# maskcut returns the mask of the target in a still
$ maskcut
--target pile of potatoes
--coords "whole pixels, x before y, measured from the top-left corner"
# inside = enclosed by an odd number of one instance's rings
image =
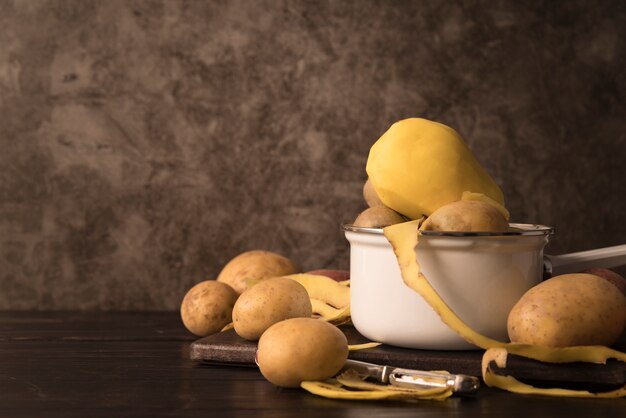
[[[349,320],[349,271],[323,269],[301,273],[296,263],[282,255],[266,251],[248,251],[235,257],[224,266],[217,279],[200,282],[188,291],[181,304],[181,317],[186,328],[195,335],[203,337],[231,327],[242,338],[258,342],[257,362],[264,377],[275,385],[283,387],[299,387],[302,381],[328,379],[340,371],[348,355],[348,343],[344,333],[335,325]],[[584,272],[553,277],[529,290],[512,309],[508,318],[508,331],[511,342],[548,347],[562,347],[586,345],[614,345],[626,329],[626,279],[608,269],[591,269]],[[442,205],[422,220],[420,230],[455,231],[507,231],[509,214],[503,206],[482,194],[465,192],[460,200]],[[369,208],[358,215],[353,224],[360,227],[379,228],[407,221],[406,217],[382,204],[368,179],[363,188],[363,196]]]
[[[373,228],[380,228],[398,223],[405,222],[407,218],[388,207],[382,202],[374,189],[370,180],[369,179],[364,183],[363,190],[363,197],[368,207],[357,216],[353,222],[353,226]]]
[[[226,264],[216,280],[203,281],[192,287],[184,297],[181,306],[181,317],[186,329],[198,336],[207,336],[232,326],[237,334],[244,339],[258,342],[257,361],[263,375],[275,385],[285,387],[298,387],[303,380],[321,380],[331,377],[339,371],[347,358],[348,344],[344,333],[335,325],[349,320],[349,271],[324,269],[301,273],[295,263],[282,255],[266,251],[249,251],[239,255]]]
[[[250,281],[291,274],[299,272],[297,265],[284,256],[272,252],[255,250],[242,253],[231,260],[225,265],[216,280],[209,280],[198,283],[187,292],[181,304],[181,315],[184,325],[189,331],[198,336],[206,336],[217,332],[227,325],[232,322],[232,313],[235,304],[240,295],[247,289]]]
[[[420,229],[427,230],[465,232],[501,232],[510,230],[508,222],[509,214],[507,210],[497,202],[480,193],[464,192],[460,199],[443,205],[438,208],[428,217],[424,216],[424,221]],[[409,218],[384,205],[376,193],[369,179],[363,185],[363,197],[368,207],[357,216],[353,223],[354,227],[383,228],[390,225],[406,222]]]
[[[626,279],[608,269],[595,268],[579,273],[556,276],[530,289],[518,302],[510,312],[507,323],[509,337],[512,342],[553,347],[560,347],[580,345],[614,345],[626,329]],[[460,200],[445,204],[434,210],[430,216],[424,218],[419,230],[467,232],[499,232],[509,230],[509,213],[501,204],[480,193],[464,192]],[[406,217],[384,205],[368,178],[363,187],[363,198],[369,207],[358,215],[352,225],[361,227],[380,228],[407,221]]]

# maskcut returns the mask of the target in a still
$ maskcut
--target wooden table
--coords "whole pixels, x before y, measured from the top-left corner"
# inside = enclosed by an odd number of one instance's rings
[[[626,416],[626,399],[594,400],[554,398],[516,395],[484,387],[474,399],[452,398],[444,402],[396,402],[338,401],[320,398],[298,389],[279,389],[264,380],[256,368],[201,365],[189,360],[189,345],[195,338],[184,330],[177,313],[28,313],[0,312],[0,417],[158,417],[162,416],[245,417],[431,417],[533,417],[622,417]]]

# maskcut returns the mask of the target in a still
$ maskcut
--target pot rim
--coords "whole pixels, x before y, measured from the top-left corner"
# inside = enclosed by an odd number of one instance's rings
[[[427,231],[429,230],[420,231],[420,235],[429,236],[472,237],[488,237],[511,236],[542,236],[553,235],[555,232],[555,228],[549,226],[538,224],[510,223],[511,230],[495,232],[481,231],[464,232],[460,231]],[[351,232],[378,235],[383,235],[383,228],[362,227],[347,223],[340,226],[344,232]]]

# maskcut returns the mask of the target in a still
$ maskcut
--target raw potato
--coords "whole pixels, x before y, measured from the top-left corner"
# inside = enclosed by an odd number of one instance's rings
[[[365,210],[358,215],[353,224],[355,226],[362,227],[379,228],[399,223],[405,222],[405,219],[400,214],[385,206],[374,206],[376,207],[371,207]]]
[[[241,295],[234,306],[232,318],[235,331],[241,337],[250,340],[258,340],[265,330],[274,324],[286,319],[300,317],[312,317],[312,306],[306,289],[299,283],[290,279],[277,277],[264,280],[253,286]]]
[[[508,221],[510,217],[510,213],[503,205],[487,196],[481,193],[477,193],[469,191],[464,191],[461,197],[461,200],[466,200],[479,201],[490,204],[500,211],[504,218]]]
[[[346,337],[337,327],[326,322],[310,318],[297,318],[283,321],[272,326],[262,335],[258,343],[257,360],[261,372],[266,379],[277,386],[291,388],[299,387],[302,381],[316,381],[328,379],[338,373],[343,366],[348,355],[348,345]]]
[[[299,269],[295,263],[282,255],[267,251],[255,250],[242,253],[234,258],[226,264],[218,276],[217,280],[228,284],[240,294],[244,292],[249,286],[248,281],[258,281],[263,279],[297,273]]]
[[[481,232],[500,232],[509,230],[509,225],[501,212],[494,206],[481,201],[471,200],[460,200],[443,206],[435,211],[422,225],[421,230],[446,231]]]
[[[484,194],[504,206],[504,199],[502,191],[481,165],[461,137],[454,129],[439,123],[420,118],[411,118],[396,122],[377,140],[370,150],[366,168],[367,173],[380,199],[385,205],[411,219],[418,219],[423,215],[429,216],[439,207],[460,199],[464,190]]]
[[[590,268],[581,272],[584,273],[593,274],[597,276],[601,277],[608,281],[614,285],[626,296],[626,279],[618,273],[606,268]]]
[[[203,337],[218,332],[232,320],[232,311],[238,297],[238,295],[229,285],[213,280],[208,280],[199,283],[192,287],[187,293],[183,299],[181,306],[181,316],[183,323],[187,329],[195,335]]]
[[[382,202],[374,189],[372,182],[368,179],[364,184],[363,189],[363,197],[369,207],[384,206]]]
[[[508,318],[508,333],[512,342],[522,343],[553,347],[563,347],[579,345],[612,345],[618,340],[626,324],[626,298],[619,289],[603,278],[589,274],[578,273],[556,276],[530,289],[518,302],[511,311]]]

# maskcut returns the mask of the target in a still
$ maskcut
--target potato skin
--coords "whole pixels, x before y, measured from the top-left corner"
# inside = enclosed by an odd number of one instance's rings
[[[243,293],[248,287],[247,280],[258,280],[298,273],[299,269],[297,265],[289,259],[279,254],[267,251],[257,250],[242,253],[235,257],[226,264],[218,276],[217,280],[225,283],[231,286],[239,294]]]
[[[524,294],[511,311],[508,318],[508,333],[512,342],[523,343],[554,347],[561,347],[579,345],[612,345],[618,340],[626,324],[626,297],[613,285],[603,278],[589,274],[578,273],[556,276],[534,287]]]
[[[581,272],[595,275],[603,278],[608,281],[615,286],[626,296],[626,279],[616,272],[609,269],[603,268],[590,268]]]
[[[461,200],[450,203],[439,208],[428,217],[421,228],[424,230],[445,231],[484,232],[499,232],[509,230],[509,224],[501,212],[492,205],[485,202],[473,200]]]
[[[406,220],[402,215],[385,206],[374,206],[362,211],[356,218],[353,223],[353,226],[375,228],[380,228],[399,223],[405,222]]]
[[[300,317],[312,317],[312,305],[306,289],[300,283],[287,278],[277,277],[263,280],[243,293],[236,302],[233,311],[233,323],[236,334],[248,340],[258,340],[265,330],[274,324],[286,319]]]
[[[266,379],[277,386],[289,388],[299,387],[302,381],[309,381],[324,380],[333,376],[341,370],[348,356],[348,343],[345,335],[335,326],[319,319],[307,318],[296,318],[279,322],[268,329],[261,337],[258,344],[257,359],[261,372]]]
[[[384,206],[382,202],[374,189],[373,185],[368,178],[364,184],[363,189],[363,197],[365,201],[369,207]]]
[[[187,292],[182,301],[180,310],[183,323],[189,331],[198,336],[206,336],[218,332],[226,325],[232,321],[232,311],[238,297],[238,295],[229,285],[213,280],[208,280],[199,283],[194,286]]]

